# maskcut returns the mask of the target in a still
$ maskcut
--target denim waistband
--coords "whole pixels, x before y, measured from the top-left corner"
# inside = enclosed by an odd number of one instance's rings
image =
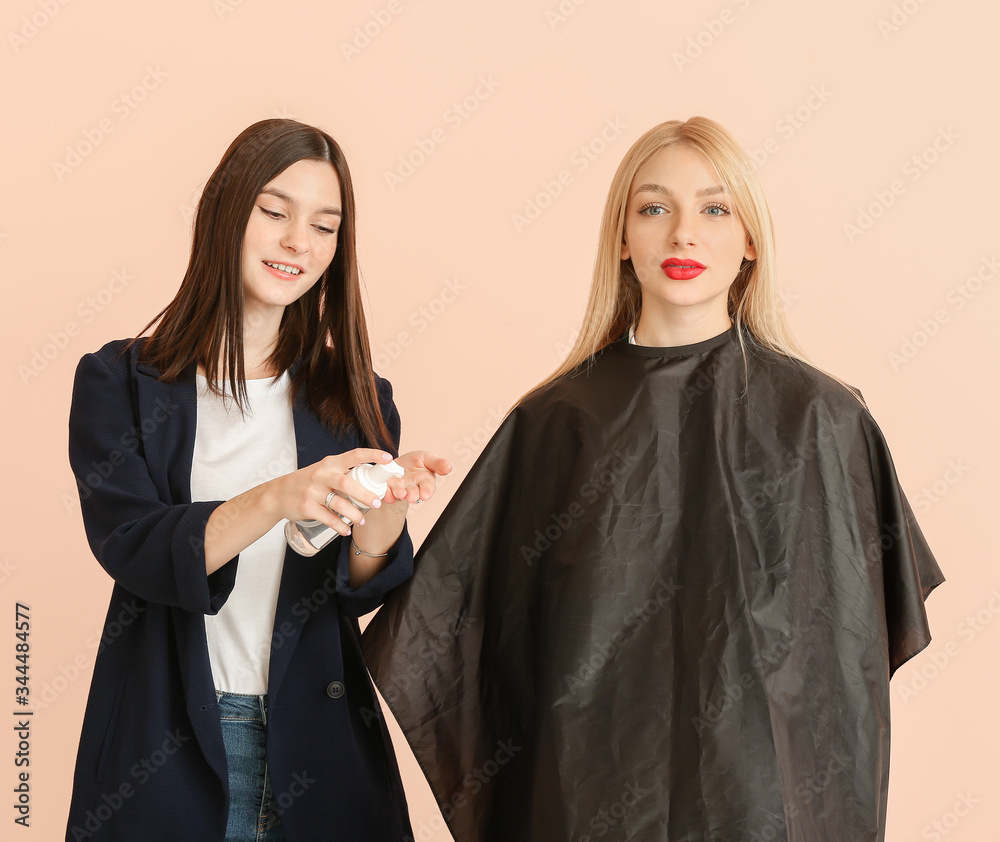
[[[241,694],[216,691],[217,701],[221,719],[259,721],[266,723],[267,719],[267,711],[266,696]]]

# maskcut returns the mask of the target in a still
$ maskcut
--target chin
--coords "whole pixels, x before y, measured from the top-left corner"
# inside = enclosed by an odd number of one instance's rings
[[[719,298],[725,300],[728,293],[728,288],[721,290],[707,290],[702,287],[692,286],[690,282],[678,281],[669,281],[665,286],[661,281],[654,285],[644,285],[642,293],[652,301],[659,302],[662,306],[679,307],[704,306]]]
[[[673,294],[669,295],[657,295],[649,296],[660,306],[669,309],[705,306],[710,303],[715,296],[708,296],[701,294]]]

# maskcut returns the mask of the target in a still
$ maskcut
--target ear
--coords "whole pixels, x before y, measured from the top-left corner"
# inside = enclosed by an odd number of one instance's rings
[[[630,259],[630,250],[626,240],[623,237],[621,245],[620,254],[620,259],[624,261]]]
[[[757,257],[757,252],[756,248],[748,236],[745,252],[743,257],[748,260],[755,260]]]

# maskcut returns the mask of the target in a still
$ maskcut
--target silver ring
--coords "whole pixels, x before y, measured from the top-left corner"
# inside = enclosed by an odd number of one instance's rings
[[[325,507],[332,511],[333,511],[330,505],[331,499],[336,496],[336,492],[332,490],[327,496],[324,503]]]

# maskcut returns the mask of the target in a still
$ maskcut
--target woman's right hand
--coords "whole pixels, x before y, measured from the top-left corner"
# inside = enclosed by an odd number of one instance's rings
[[[266,483],[265,500],[276,522],[284,518],[291,521],[312,520],[321,522],[343,535],[349,535],[352,528],[337,515],[343,515],[353,524],[364,523],[364,515],[347,497],[351,497],[372,508],[380,508],[382,500],[347,474],[351,469],[363,463],[385,464],[392,460],[392,455],[381,450],[368,448],[357,448],[340,454],[328,456],[313,464],[272,480]],[[328,498],[331,506],[325,506]]]
[[[381,501],[346,473],[357,465],[366,462],[385,463],[391,460],[391,455],[379,449],[357,448],[343,453],[329,456],[311,465],[261,484],[223,503],[213,511],[207,523],[204,542],[207,574],[210,574],[231,560],[283,519],[294,520],[317,520],[329,526],[342,535],[350,534],[352,528],[337,515],[343,514],[353,525],[363,522],[363,514],[344,495],[349,495],[373,508],[381,507]],[[331,510],[324,505],[331,492],[338,492],[330,498]]]

